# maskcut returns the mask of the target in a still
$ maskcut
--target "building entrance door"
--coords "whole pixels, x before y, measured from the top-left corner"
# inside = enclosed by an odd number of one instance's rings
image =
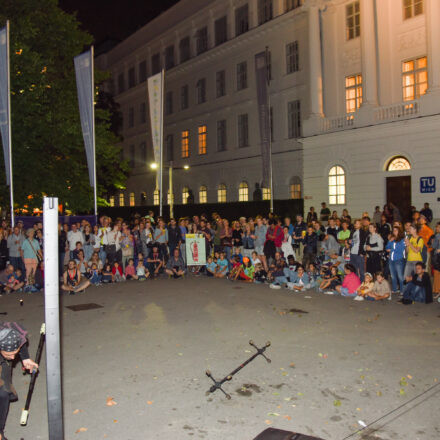
[[[392,203],[396,205],[399,209],[402,217],[402,221],[407,221],[411,220],[411,176],[398,176],[394,177],[386,177],[386,193],[387,203]]]

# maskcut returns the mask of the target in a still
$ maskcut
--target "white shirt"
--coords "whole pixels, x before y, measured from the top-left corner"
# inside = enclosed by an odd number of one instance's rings
[[[73,231],[69,231],[67,235],[67,239],[69,244],[69,250],[71,251],[75,250],[77,241],[82,243],[80,244],[84,244],[84,237],[82,232],[78,230],[75,232]]]
[[[100,243],[100,244],[104,246],[109,244],[108,239],[108,234],[111,230],[111,228],[109,227],[100,227],[98,231],[98,235]]]

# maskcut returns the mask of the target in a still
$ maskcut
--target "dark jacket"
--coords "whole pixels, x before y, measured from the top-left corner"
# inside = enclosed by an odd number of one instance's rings
[[[315,254],[317,253],[318,241],[318,236],[314,231],[311,235],[307,234],[304,238],[303,243],[304,241],[304,253],[307,254]]]
[[[358,255],[365,255],[366,253],[365,249],[364,249],[366,242],[366,240],[369,234],[369,233],[368,229],[367,231],[361,228],[359,231],[360,232],[359,237],[360,240],[359,247]],[[353,236],[356,231],[354,228],[351,232],[350,236],[350,240],[354,239],[353,238]]]
[[[168,227],[168,242],[170,249],[175,249],[181,240],[181,232],[180,227],[176,225],[173,229],[173,227]]]
[[[418,276],[415,273],[412,277],[412,281],[411,281],[413,284],[424,288],[425,292],[425,302],[426,304],[431,303],[433,302],[432,291],[432,287],[431,280],[428,273],[424,272],[421,280],[418,280]]]

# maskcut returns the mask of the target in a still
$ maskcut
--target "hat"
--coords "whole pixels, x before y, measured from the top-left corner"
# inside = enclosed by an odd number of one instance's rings
[[[18,350],[26,341],[26,336],[27,332],[15,322],[4,322],[0,324],[0,350],[8,352],[12,352]]]
[[[243,259],[243,263],[246,263],[250,261],[251,260],[247,257],[244,257]]]
[[[373,279],[373,277],[371,273],[367,272],[364,274],[364,277],[368,275],[369,277]]]

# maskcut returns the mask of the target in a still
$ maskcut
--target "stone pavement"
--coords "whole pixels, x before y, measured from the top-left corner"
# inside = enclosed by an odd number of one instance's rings
[[[403,306],[395,302],[371,303],[313,293],[297,294],[284,290],[273,291],[266,286],[190,277],[184,280],[164,279],[90,288],[85,294],[62,297],[63,373],[65,428],[65,439],[72,440],[149,440],[170,439],[250,440],[269,426],[317,436],[330,440],[340,440],[360,428],[359,421],[368,423],[404,403],[440,380],[440,304]],[[418,405],[400,417],[389,417],[362,436],[356,435],[350,438],[427,440],[440,438],[439,406],[440,386]],[[46,406],[45,365],[42,361],[41,374],[37,382],[27,427],[19,427],[19,418],[26,395],[29,376],[24,377],[17,367],[14,372],[14,382],[21,400],[12,404],[5,433],[10,440],[48,439]],[[8,320],[22,320],[31,333],[31,354],[36,352],[39,328],[44,316],[43,294],[17,294],[0,297],[0,311],[8,311]],[[247,344],[250,338],[259,346],[269,340],[273,343],[266,353],[273,360],[270,365],[260,356],[223,386],[233,396],[229,402],[220,392],[206,396],[211,383],[204,373],[209,368],[218,379],[230,372],[255,351]],[[75,312],[65,306],[95,302],[104,308]],[[107,406],[110,397],[116,405]],[[25,299],[21,308],[19,298]]]

